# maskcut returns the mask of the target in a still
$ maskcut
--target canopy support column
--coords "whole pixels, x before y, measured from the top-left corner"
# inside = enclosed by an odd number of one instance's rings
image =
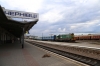
[[[24,47],[24,28],[23,26],[23,30],[22,39],[22,50]]]

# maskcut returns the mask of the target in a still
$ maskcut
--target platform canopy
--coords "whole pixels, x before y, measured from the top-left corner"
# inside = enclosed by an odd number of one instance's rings
[[[23,32],[23,27],[24,29],[24,34],[27,30],[28,31],[37,23],[38,19],[34,20],[35,21],[30,21],[26,22],[13,20],[12,19],[8,19],[3,10],[1,6],[0,7],[0,27],[4,29],[16,37],[18,37],[18,38],[22,36]]]

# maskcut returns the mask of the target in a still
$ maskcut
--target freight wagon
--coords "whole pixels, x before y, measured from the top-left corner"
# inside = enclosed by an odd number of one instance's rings
[[[100,35],[80,35],[78,36],[73,37],[77,40],[100,40]]]

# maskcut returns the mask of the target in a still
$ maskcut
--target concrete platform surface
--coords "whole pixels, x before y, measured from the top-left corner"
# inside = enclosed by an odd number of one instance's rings
[[[46,52],[30,44],[25,42],[25,46],[23,50],[21,47],[21,44],[17,42],[18,43],[8,44],[0,44],[0,66],[84,66],[86,65],[79,64],[68,59],[65,60],[53,55]],[[50,55],[47,57],[42,57],[46,54]]]
[[[94,49],[100,49],[100,41],[99,40],[97,41],[95,40],[94,42],[93,40],[87,41],[89,40],[85,41],[76,41],[76,43],[64,42],[59,42],[47,41],[43,41],[35,40],[25,39],[31,41],[35,41],[39,42],[48,43],[52,44],[65,46],[69,46],[82,47]]]

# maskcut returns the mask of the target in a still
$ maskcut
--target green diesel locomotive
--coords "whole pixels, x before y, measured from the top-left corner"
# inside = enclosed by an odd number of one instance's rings
[[[63,34],[56,36],[55,41],[61,41],[64,42],[62,41],[67,42],[75,42],[74,33],[71,33],[67,34]]]

